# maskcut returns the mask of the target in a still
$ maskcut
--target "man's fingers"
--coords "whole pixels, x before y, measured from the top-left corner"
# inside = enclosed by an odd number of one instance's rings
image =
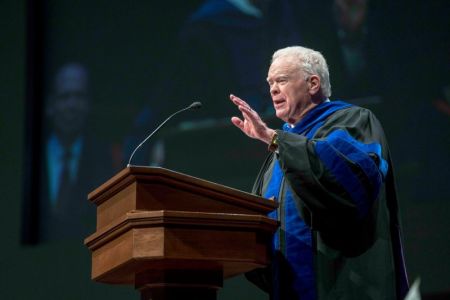
[[[239,109],[241,110],[243,116],[246,121],[253,124],[254,120],[254,118],[252,118],[251,114],[247,108],[240,106],[239,105]]]
[[[258,114],[243,100],[231,94],[230,99],[238,108],[242,114],[242,119],[237,117],[232,117],[230,121],[244,133],[248,136],[252,138],[257,138],[254,133],[256,128],[260,126],[262,122]]]
[[[240,106],[238,105],[244,106],[250,108],[250,106],[245,101],[238,97],[231,94],[230,97],[231,100],[235,105]]]
[[[234,125],[242,130],[243,130],[244,126],[244,122],[239,118],[237,117],[233,117],[232,116],[231,121]]]
[[[248,118],[245,118],[249,121],[253,123],[256,122],[260,122],[260,118],[258,114],[259,113],[257,113],[249,107],[241,106],[239,106],[240,111],[244,114],[247,115]]]

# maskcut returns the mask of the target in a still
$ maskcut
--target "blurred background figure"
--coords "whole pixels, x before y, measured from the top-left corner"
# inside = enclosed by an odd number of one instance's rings
[[[189,17],[180,34],[180,39],[185,77],[187,81],[186,90],[191,97],[200,96],[205,106],[205,117],[216,118],[229,116],[234,111],[228,106],[227,95],[230,90],[245,94],[255,108],[260,109],[262,105],[263,82],[259,79],[263,72],[263,65],[265,49],[264,7],[258,5],[260,1],[253,2],[244,0],[236,1],[229,1],[207,0]],[[188,59],[195,57],[199,59]]]
[[[367,59],[364,45],[367,33],[368,0],[334,0],[334,9],[337,32],[340,43],[340,49],[347,75],[353,81],[357,80],[364,72],[367,66]]]
[[[332,91],[335,96],[347,99],[358,104],[367,104],[367,102],[381,102],[384,88],[384,77],[379,74],[384,74],[392,56],[392,49],[396,47],[386,41],[390,38],[383,25],[381,16],[387,17],[383,6],[368,0],[326,0],[322,1],[303,1],[303,9],[299,9],[295,13],[302,31],[303,42],[305,46],[317,49],[326,57],[332,74]]]
[[[91,100],[89,96],[88,75],[86,68],[76,62],[62,66],[54,78],[53,90],[46,105],[47,127],[45,131],[46,136],[42,170],[42,192],[40,209],[39,240],[44,241],[65,238],[84,238],[94,231],[95,213],[95,206],[87,201],[87,194],[111,175],[111,162],[108,149],[100,145],[97,138],[90,136],[87,126],[88,117],[91,111]]]
[[[231,91],[247,99],[254,109],[261,112],[271,108],[265,80],[267,63],[267,59],[273,49],[281,45],[299,43],[299,37],[290,1],[252,0],[207,0],[202,3],[199,8],[190,15],[180,32],[180,53],[181,60],[175,71],[178,75],[179,89],[182,93],[184,98],[203,101],[204,107],[197,117],[216,119],[228,118],[234,113],[234,109],[228,105],[228,95]]]

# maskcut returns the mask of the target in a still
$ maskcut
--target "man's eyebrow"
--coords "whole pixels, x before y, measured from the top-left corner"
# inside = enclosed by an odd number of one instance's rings
[[[271,81],[285,78],[289,78],[289,75],[287,74],[278,74],[272,77],[273,78],[267,77],[266,80],[267,82]]]

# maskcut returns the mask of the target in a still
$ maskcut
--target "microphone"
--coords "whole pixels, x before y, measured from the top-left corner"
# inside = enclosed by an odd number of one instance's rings
[[[202,107],[202,103],[200,102],[194,102],[186,109],[200,109]]]
[[[157,132],[158,132],[160,128],[174,116],[178,114],[187,110],[199,109],[203,106],[201,102],[194,102],[187,107],[186,107],[176,112],[171,115],[165,120],[151,133],[135,148],[130,157],[128,162],[127,167],[131,167],[131,161],[136,151],[151,137]]]

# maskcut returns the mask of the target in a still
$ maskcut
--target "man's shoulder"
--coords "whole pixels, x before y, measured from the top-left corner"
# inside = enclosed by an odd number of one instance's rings
[[[331,115],[330,118],[340,118],[353,116],[366,117],[375,117],[374,113],[370,110],[370,109],[353,104],[349,103],[350,105],[339,110],[338,110]]]
[[[336,111],[329,115],[319,128],[316,133],[316,137],[326,135],[333,131],[337,129],[341,129],[356,130],[366,128],[370,124],[369,128],[373,126],[377,127],[381,126],[378,120],[371,110],[360,106],[354,105],[350,105]]]

